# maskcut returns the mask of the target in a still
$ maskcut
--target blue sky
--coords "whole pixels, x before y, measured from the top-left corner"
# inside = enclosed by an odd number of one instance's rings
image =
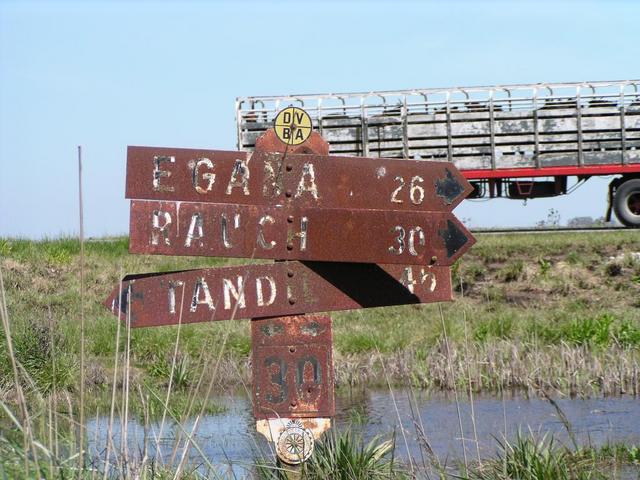
[[[396,2],[169,2],[0,2],[0,236],[44,237],[78,232],[78,206],[76,145],[84,146],[85,231],[88,236],[124,234],[128,231],[128,202],[124,198],[126,148],[128,144],[235,149],[234,101],[237,96],[518,83],[626,79],[639,77],[638,64],[640,2]],[[480,203],[464,202],[455,212],[473,226],[530,225],[545,218],[550,207],[558,209],[564,221],[576,216],[601,216],[604,212],[607,180],[593,181],[568,197],[523,202],[503,200]]]

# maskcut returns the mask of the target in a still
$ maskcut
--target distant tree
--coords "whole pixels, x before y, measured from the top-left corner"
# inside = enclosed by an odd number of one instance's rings
[[[536,223],[537,228],[551,228],[560,226],[560,222],[561,218],[559,211],[553,208],[548,210],[547,218]]]

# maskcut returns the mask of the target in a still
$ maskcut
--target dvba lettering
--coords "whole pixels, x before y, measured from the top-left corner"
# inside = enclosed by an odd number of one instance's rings
[[[298,129],[293,130],[293,136],[292,134],[292,129],[289,127],[283,127],[282,132],[282,136],[285,140],[289,140],[293,138],[293,140],[297,140],[304,141],[304,138],[305,139],[303,130],[298,128]]]

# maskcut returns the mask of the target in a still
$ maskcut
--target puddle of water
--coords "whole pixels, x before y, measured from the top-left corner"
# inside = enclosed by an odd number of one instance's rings
[[[419,436],[415,422],[421,423],[427,441],[440,460],[457,460],[463,458],[463,442],[470,459],[476,457],[476,443],[474,438],[470,402],[461,399],[459,407],[463,431],[461,436],[457,405],[452,398],[404,389],[392,390],[369,390],[353,392],[341,392],[336,396],[337,413],[335,423],[339,428],[349,425],[362,432],[366,441],[377,435],[392,435],[395,431],[397,447],[396,456],[407,459],[407,453],[420,463],[422,456]],[[262,436],[256,434],[250,400],[242,394],[230,394],[214,398],[216,402],[227,406],[227,412],[202,418],[193,439],[199,447],[190,449],[189,460],[193,464],[203,464],[203,455],[212,465],[223,465],[222,472],[230,468],[235,474],[245,475],[258,451],[268,456],[271,448]],[[515,395],[504,399],[485,395],[474,398],[475,424],[480,455],[484,458],[494,456],[497,450],[496,438],[502,439],[505,431],[508,439],[513,439],[518,431],[553,434],[557,440],[569,443],[569,436],[555,408],[546,400]],[[583,399],[556,399],[568,420],[578,444],[598,446],[608,443],[623,443],[640,445],[640,401],[632,396]],[[148,455],[152,457],[160,453],[166,462],[172,454],[173,442],[182,427],[169,422],[163,428],[160,452],[156,452],[155,445],[159,424],[153,424],[147,433]],[[88,422],[89,451],[98,455],[106,449],[108,416]],[[143,449],[145,433],[142,425],[136,420],[130,420],[128,430],[128,449],[135,458]],[[122,439],[118,420],[112,436],[117,446]],[[190,433],[194,424],[192,420],[181,426]]]
[[[476,453],[470,402],[465,400],[460,402],[459,408],[463,431],[461,435],[456,403],[453,399],[418,392],[413,400],[409,390],[395,390],[392,397],[389,391],[374,391],[363,394],[366,401],[358,404],[368,407],[365,432],[370,436],[380,432],[390,432],[401,423],[407,434],[408,451],[415,457],[419,454],[414,418],[421,419],[425,435],[435,453],[441,458],[461,458],[463,454],[463,439],[468,452]],[[495,438],[502,439],[505,433],[508,439],[514,438],[518,431],[553,434],[560,441],[569,441],[568,433],[555,408],[546,400],[535,398],[529,399],[516,395],[502,400],[493,396],[481,396],[474,398],[475,425],[481,457],[493,456],[496,452],[497,443]],[[555,400],[568,419],[573,433],[579,444],[598,446],[610,442],[640,443],[640,401],[631,397],[615,397],[617,398],[561,399]],[[397,440],[400,456],[406,456],[407,450],[403,436]]]

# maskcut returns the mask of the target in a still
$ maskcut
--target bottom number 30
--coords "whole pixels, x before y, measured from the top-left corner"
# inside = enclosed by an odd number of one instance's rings
[[[401,226],[395,226],[390,231],[396,234],[395,241],[395,245],[390,246],[388,249],[392,254],[401,255],[407,249],[408,253],[413,256],[418,256],[419,254],[416,248],[416,238],[418,246],[425,247],[426,241],[424,230],[419,226],[411,227],[408,232]]]

